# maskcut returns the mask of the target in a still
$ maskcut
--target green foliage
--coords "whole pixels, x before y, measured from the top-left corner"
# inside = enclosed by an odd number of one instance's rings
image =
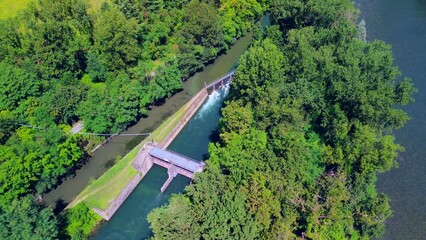
[[[32,5],[29,10],[30,15],[24,16],[27,20],[20,20],[26,24],[25,28],[25,33],[22,37],[22,45],[28,44],[28,50],[26,53],[33,63],[35,63],[35,68],[40,76],[46,79],[55,78],[63,78],[65,75],[75,77],[81,75],[85,66],[85,53],[90,44],[89,37],[90,18],[87,13],[87,6],[82,0],[64,1],[42,0],[36,5]],[[16,62],[20,56],[16,56]]]
[[[196,228],[195,219],[196,212],[193,211],[190,206],[190,202],[185,197],[181,196],[177,196],[170,199],[170,205],[159,208],[152,212],[148,215],[148,219],[151,223],[151,228],[153,229],[157,239],[174,239],[178,238],[193,239],[199,239],[200,237],[199,233]],[[163,230],[162,228],[165,226],[170,226]],[[171,227],[174,231],[169,231]]]
[[[103,65],[109,70],[119,70],[124,68],[137,62],[137,59],[140,54],[140,49],[138,46],[138,21],[133,18],[127,20],[125,16],[118,8],[113,7],[105,11],[102,11],[94,23],[93,32],[94,47],[95,51],[99,52],[99,57]]]
[[[312,26],[320,28],[331,28],[334,23],[341,21],[346,21],[355,17],[357,12],[350,1],[332,0],[291,0],[287,1],[275,0],[270,0],[270,9],[273,22],[280,25],[282,31],[286,32],[291,29],[307,27],[308,26]]]
[[[114,133],[124,130],[148,112],[149,106],[170,96],[183,87],[182,81],[214,59],[239,37],[252,29],[253,24],[262,14],[264,3],[252,0],[238,2],[230,1],[219,1],[119,0],[109,1],[90,9],[85,0],[39,0],[27,5],[25,9],[12,18],[0,20],[0,117],[0,204],[7,205],[19,197],[31,194],[41,195],[55,186],[61,178],[71,175],[87,155],[83,150],[88,141],[69,134],[70,125],[78,121],[83,121],[85,131],[99,133]],[[73,225],[72,236],[85,237],[92,226],[90,221],[81,225]],[[81,215],[76,214],[75,218],[90,214],[82,210]],[[249,143],[237,143],[245,147]],[[85,229],[80,232],[76,230],[81,227]],[[0,212],[0,219],[6,213]]]
[[[206,239],[365,239],[378,238],[384,231],[384,223],[391,215],[388,197],[376,191],[377,172],[387,172],[397,165],[396,158],[403,148],[395,142],[392,130],[403,126],[409,118],[405,112],[397,107],[413,101],[412,95],[416,91],[409,78],[399,79],[400,73],[394,65],[390,46],[380,41],[368,42],[360,40],[356,24],[357,11],[350,1],[332,0],[307,1],[303,0],[280,1],[271,1],[270,10],[275,25],[266,30],[266,39],[255,42],[241,58],[219,127],[221,140],[209,147],[210,158],[205,172],[196,175],[194,183],[188,187],[183,195],[175,196],[168,205],[154,211],[149,215],[155,239],[177,238],[181,236]],[[173,225],[170,220],[179,218],[179,224]],[[193,229],[192,235],[187,234],[187,228]],[[176,210],[183,205],[185,210]]]
[[[100,133],[105,132],[117,132],[126,128],[131,123],[135,121],[140,113],[140,95],[142,91],[142,87],[139,82],[128,78],[127,74],[121,73],[117,78],[110,83],[111,89],[101,88],[93,88],[89,90],[87,97],[80,105],[77,114],[84,119],[85,127],[87,130]]]
[[[0,206],[0,238],[5,239],[20,239],[24,240],[37,239],[41,240],[48,239],[57,239],[58,235],[57,226],[58,222],[51,209],[37,205],[31,197],[26,197],[18,200],[14,200],[9,204]]]
[[[262,7],[260,2],[255,0],[243,0],[237,1],[229,0],[221,1],[221,10],[220,12],[223,17],[223,22],[224,40],[228,45],[233,43],[237,39],[243,36],[247,32],[252,29],[254,23],[257,18],[258,20],[262,13]]]
[[[180,49],[178,56],[180,68],[184,77],[187,77],[203,67],[204,64],[214,59],[219,52],[224,48],[224,40],[220,17],[218,11],[210,4],[193,0],[184,9],[183,22],[179,32],[179,45]]]
[[[236,87],[231,91],[239,91],[232,94],[238,99],[240,99],[255,104],[264,99],[270,94],[271,86],[283,81],[283,54],[279,51],[277,47],[268,40],[267,41],[256,44],[252,47],[241,57],[238,68],[238,72],[234,78],[233,83]]]
[[[0,151],[2,155],[0,158],[0,181],[1,185],[0,190],[1,194],[0,203],[4,204],[19,196],[35,190],[40,194],[53,187],[56,183],[58,178],[74,167],[82,158],[84,154],[78,144],[78,139],[74,137],[66,138],[63,136],[61,130],[53,128],[41,133],[35,131],[28,128],[22,127],[5,144],[0,146]]]
[[[80,103],[86,96],[87,87],[81,84],[77,84],[75,85],[59,85],[55,88],[45,94],[42,99],[43,104],[48,110],[50,114],[54,119],[55,123],[59,124],[64,123],[64,124],[76,122],[77,118],[76,111],[77,107]]]
[[[66,224],[66,234],[72,239],[87,239],[92,230],[98,223],[101,219],[101,217],[91,210],[85,205],[81,203],[68,210],[64,213],[64,217]]]
[[[22,101],[31,96],[36,96],[40,94],[42,85],[35,75],[20,68],[7,63],[1,62],[0,65],[0,72],[2,73],[0,76],[0,110],[14,110],[18,105]]]
[[[106,71],[105,67],[100,58],[99,54],[96,52],[89,52],[87,55],[87,66],[86,70],[88,73],[93,82],[104,82],[106,78]]]

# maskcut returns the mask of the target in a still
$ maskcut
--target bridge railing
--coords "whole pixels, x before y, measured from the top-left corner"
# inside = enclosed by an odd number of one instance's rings
[[[214,81],[210,83],[205,85],[205,87],[208,91],[209,90],[214,86],[220,83],[225,80],[229,79],[230,78],[235,74],[236,70],[232,70],[232,71],[221,77]]]
[[[189,157],[174,151],[169,149],[166,149],[168,150],[164,150],[166,151],[178,156],[179,156],[188,160],[194,162],[198,163],[202,161],[198,161]]]

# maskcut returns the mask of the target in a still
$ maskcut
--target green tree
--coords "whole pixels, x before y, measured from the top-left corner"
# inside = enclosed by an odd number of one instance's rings
[[[254,104],[269,95],[272,89],[272,86],[276,86],[283,82],[284,78],[283,71],[284,68],[283,63],[283,55],[276,46],[268,40],[261,42],[257,43],[252,47],[241,57],[238,68],[238,71],[233,80],[233,86],[236,86],[231,90],[233,91],[232,96],[237,99],[242,99],[247,102]]]
[[[3,239],[24,239],[22,240],[31,239],[56,239],[58,236],[58,232],[57,227],[58,223],[56,218],[50,208],[44,208],[39,205],[37,205],[31,197],[25,197],[18,200],[13,200],[10,204],[1,206],[0,211],[0,237]]]
[[[135,64],[140,54],[140,50],[138,40],[138,22],[135,18],[126,19],[125,15],[117,8],[113,7],[105,11],[102,11],[94,22],[93,36],[94,44],[93,49],[99,53],[102,64],[110,71],[124,69],[126,66]]]
[[[45,93],[42,99],[43,103],[49,111],[50,115],[54,118],[55,123],[61,123],[70,124],[74,122],[78,119],[76,113],[76,109],[79,104],[85,97],[87,89],[84,85],[80,84],[74,85],[59,85],[54,89],[49,92]]]
[[[67,235],[72,239],[87,239],[94,226],[97,224],[101,217],[95,213],[84,204],[80,203],[72,208],[67,210],[63,216],[66,224],[66,228],[65,230]]]
[[[214,59],[219,52],[225,47],[221,21],[218,11],[212,5],[194,0],[189,3],[184,9],[183,22],[179,32],[179,51],[178,58],[181,70],[184,77],[187,77],[196,71],[202,68],[203,64]]]
[[[43,0],[31,6],[25,16],[21,16],[22,20],[25,24],[22,42],[30,46],[28,50],[27,55],[35,65],[36,70],[41,77],[45,79],[57,78],[72,78],[81,76],[86,66],[86,62],[85,54],[90,44],[90,30],[91,22],[87,12],[87,4],[82,0],[63,1]]]
[[[85,100],[81,102],[77,109],[77,113],[79,117],[84,121],[85,127],[88,131],[91,131],[99,133],[106,132],[112,127],[110,108],[110,102],[109,95],[108,91],[104,88],[99,89],[93,88],[88,91],[87,96]]]
[[[106,79],[106,70],[104,65],[102,62],[98,53],[91,51],[87,53],[87,68],[86,70],[93,82],[104,82]]]
[[[15,66],[2,62],[0,64],[0,72],[2,73],[0,76],[0,110],[12,110],[16,108],[20,102],[31,96],[37,96],[41,93],[42,87],[42,82],[33,74],[25,70]]]
[[[233,43],[237,39],[241,37],[245,34],[250,30],[251,30],[256,20],[261,16],[262,12],[262,7],[259,1],[253,0],[244,0],[238,1],[226,0],[222,0],[221,3],[221,13],[223,20],[223,24],[224,38],[225,42],[229,45]]]

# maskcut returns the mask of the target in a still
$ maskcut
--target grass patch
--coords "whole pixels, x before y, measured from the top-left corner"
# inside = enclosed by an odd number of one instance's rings
[[[72,239],[87,239],[92,230],[95,229],[98,224],[102,219],[99,215],[82,203],[71,209],[68,209],[62,216],[65,220],[67,224],[66,228],[66,232],[68,236]]]
[[[98,82],[100,83],[93,82],[89,75],[88,74],[84,74],[80,81],[85,85],[91,88],[95,88],[96,89],[101,90],[106,88],[106,84],[103,82]]]
[[[110,0],[86,0],[86,1],[89,5],[89,12],[97,12],[100,8],[103,2],[107,2],[109,3],[112,1]]]
[[[16,16],[19,11],[25,8],[28,4],[29,3],[33,1],[34,0],[0,0],[0,19],[5,19],[7,18]],[[101,4],[104,2],[110,2],[110,0],[84,0],[88,3],[89,7],[89,12],[97,12],[100,8]]]
[[[18,12],[26,7],[32,0],[0,0],[0,19],[3,19],[16,16]]]
[[[147,141],[151,141],[152,139],[156,142],[162,142],[164,139],[182,117],[185,113],[188,107],[188,103],[187,103],[164,122],[148,137],[132,150],[116,164],[98,179],[94,181],[88,186],[70,203],[70,207],[73,207],[83,201],[87,206],[91,208],[95,207],[101,209],[107,209],[111,201],[116,198],[130,181],[138,174],[137,170],[133,168],[132,164],[140,149]]]

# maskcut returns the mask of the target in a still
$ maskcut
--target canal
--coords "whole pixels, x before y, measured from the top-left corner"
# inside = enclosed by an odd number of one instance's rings
[[[196,74],[184,82],[184,89],[169,98],[160,106],[153,106],[149,113],[148,117],[140,119],[134,126],[123,132],[127,134],[144,133],[153,131],[166,119],[179,109],[204,87],[204,84],[212,81],[224,75],[234,68],[238,60],[250,43],[252,38],[252,32],[237,40],[233,46],[224,54],[218,57],[215,62],[207,66],[203,71]],[[94,152],[90,161],[77,171],[74,177],[63,182],[55,189],[51,191],[44,196],[44,201],[48,204],[60,210],[71,202],[88,184],[91,179],[95,179],[99,177],[114,165],[117,156],[124,156],[144,139],[145,136],[122,136],[118,137],[114,137],[96,151]],[[269,25],[268,16],[262,18],[262,25]]]
[[[151,231],[146,217],[151,210],[166,203],[173,193],[178,193],[183,191],[185,186],[189,184],[189,179],[180,175],[175,178],[164,193],[159,192],[161,187],[168,177],[166,169],[154,165],[141,182],[109,221],[104,224],[92,238],[93,240],[124,239],[144,239],[151,236]],[[208,158],[208,145],[216,137],[216,128],[221,115],[221,108],[229,89],[229,84],[226,87],[218,91],[212,93],[196,113],[170,145],[168,148],[197,160],[204,160]]]
[[[398,160],[400,167],[387,173],[379,175],[378,184],[378,190],[385,193],[390,197],[393,216],[386,224],[386,232],[382,239],[426,239],[426,138],[426,16],[426,0],[356,0],[366,24],[368,40],[380,39],[392,45],[395,63],[405,76],[411,77],[416,87],[420,90],[415,96],[416,102],[404,108],[412,118],[405,127],[396,132],[397,141],[405,147],[406,151],[400,155]]]

